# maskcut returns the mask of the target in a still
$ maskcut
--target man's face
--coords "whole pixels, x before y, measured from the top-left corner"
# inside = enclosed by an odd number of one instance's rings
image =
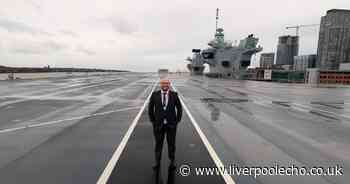
[[[161,90],[166,91],[168,91],[170,83],[169,80],[161,80],[160,82],[160,86]]]

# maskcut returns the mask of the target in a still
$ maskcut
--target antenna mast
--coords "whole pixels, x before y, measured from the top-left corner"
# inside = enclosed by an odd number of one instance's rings
[[[217,8],[216,11],[216,28],[215,33],[217,31],[218,27],[219,13],[219,8]]]

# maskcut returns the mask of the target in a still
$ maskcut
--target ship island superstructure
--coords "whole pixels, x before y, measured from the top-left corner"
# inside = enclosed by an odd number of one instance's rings
[[[252,55],[253,55],[263,50],[261,46],[257,46],[259,39],[252,34],[248,35],[245,39],[241,40],[238,45],[233,45],[232,41],[225,40],[224,29],[217,27],[218,23],[218,16],[219,10],[217,9],[215,38],[208,43],[208,48],[203,50],[197,49],[192,49],[193,56],[186,59],[189,63],[187,66],[192,76],[193,75],[203,75],[205,64],[209,64],[209,72],[207,75],[211,77],[224,77],[240,79],[243,77],[247,68],[251,62]]]

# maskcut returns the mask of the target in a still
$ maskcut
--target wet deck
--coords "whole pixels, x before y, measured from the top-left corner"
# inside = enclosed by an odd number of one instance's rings
[[[188,176],[182,176],[178,170],[184,165],[188,165],[192,168],[199,167],[215,167],[215,165],[207,150],[187,115],[185,114],[181,123],[179,124],[177,132],[177,144],[176,157],[177,169],[173,170],[168,169],[167,146],[165,143],[163,151],[161,169],[157,172],[151,169],[154,162],[154,145],[152,127],[147,116],[146,110],[142,115],[136,127],[114,169],[108,181],[108,183],[165,183],[173,184],[178,183],[225,183],[221,176],[197,176],[193,173]]]
[[[344,176],[261,176],[256,178],[249,176],[233,175],[232,179],[237,183],[256,183],[277,184],[312,183],[316,184],[331,183],[347,184],[350,178],[348,172],[350,168],[350,88],[314,88],[297,84],[282,84],[262,82],[208,79],[209,78],[174,75],[169,78],[181,95],[190,112],[220,160],[226,166],[232,164],[243,166],[270,166],[277,163],[281,166],[293,165],[310,167],[315,166],[328,167],[339,165],[345,170]],[[92,76],[13,81],[0,81],[0,183],[12,184],[23,183],[96,183],[104,172],[151,91],[157,76],[147,73],[124,73],[108,76]],[[145,111],[142,115],[108,177],[108,183],[153,183],[157,182],[172,183],[225,183],[222,176],[181,176],[178,169],[183,164],[189,164],[193,168],[197,166],[215,166],[213,158],[189,118],[189,114],[184,113],[184,118],[179,127],[177,138],[177,170],[169,174],[166,144],[164,148],[162,168],[157,181],[157,175],[151,168],[153,161],[153,135]]]

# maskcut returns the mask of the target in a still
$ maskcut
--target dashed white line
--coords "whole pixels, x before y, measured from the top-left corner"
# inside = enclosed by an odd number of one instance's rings
[[[308,114],[311,110],[315,110],[320,112],[325,113],[331,114],[335,116],[347,119],[350,119],[350,116],[346,115],[347,114],[342,114],[334,112],[324,110],[320,109],[316,108],[318,109],[309,106],[298,103],[291,103],[290,109],[291,108],[292,108],[299,111],[303,112],[307,112]],[[270,100],[271,102],[275,100],[280,101],[284,101],[280,99],[274,99],[268,96],[259,94],[252,94],[258,98]],[[257,93],[258,92],[254,92],[252,93]],[[254,101],[255,103],[257,102],[255,101]],[[253,92],[249,92],[251,93]],[[344,104],[346,104],[345,102]]]
[[[82,119],[90,117],[100,116],[112,113],[126,111],[140,108],[140,106],[136,106],[138,107],[133,107],[125,108],[109,111],[98,113],[93,114],[89,115],[75,117],[67,119],[57,120],[53,121],[45,122],[40,123],[30,122],[31,124],[23,126],[12,128],[5,129],[1,129],[0,132],[1,133],[11,132],[24,129],[31,128],[46,126],[62,123],[69,121],[75,120]]]
[[[350,119],[350,116],[348,116],[346,115],[333,112],[319,109],[316,110],[323,113],[333,114],[332,115],[345,118],[348,119]],[[301,104],[294,104],[294,105],[302,108],[309,109],[309,111],[313,110],[312,108]]]

